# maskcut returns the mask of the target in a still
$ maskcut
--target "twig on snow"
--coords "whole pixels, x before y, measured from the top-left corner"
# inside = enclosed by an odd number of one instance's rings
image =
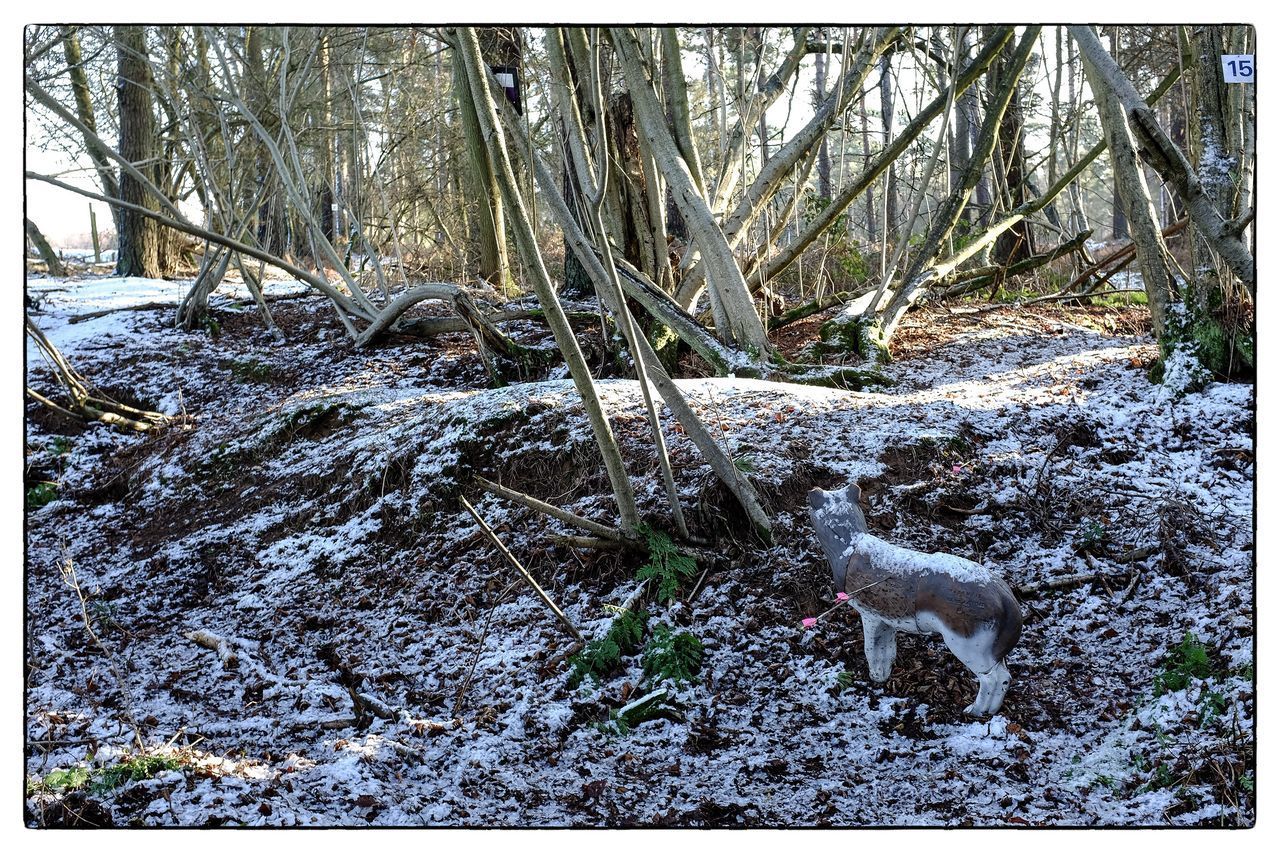
[[[477,523],[481,530],[510,565],[517,570],[524,579],[535,591],[566,629],[580,642],[586,642],[577,628],[553,601],[532,576],[501,542],[496,535],[465,497],[460,495],[459,499],[463,507]]]
[[[1052,579],[1038,583],[1020,585],[1016,590],[1019,596],[1036,596],[1044,592],[1065,589],[1097,581],[1117,580],[1124,577],[1124,573],[1089,572]]]
[[[477,475],[473,479],[481,488],[495,495],[520,504],[612,542],[621,542],[625,538],[620,531],[545,502],[527,494],[506,487]]]
[[[452,710],[452,716],[456,719],[459,715],[464,697],[470,685],[490,627],[494,611],[517,582],[514,581],[501,591],[490,608],[486,617],[485,623],[466,677],[458,690]]]

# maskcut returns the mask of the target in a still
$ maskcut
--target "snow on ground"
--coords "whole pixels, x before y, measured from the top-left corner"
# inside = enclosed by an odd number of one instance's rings
[[[549,538],[568,529],[469,486],[477,472],[609,524],[612,500],[571,382],[560,380],[489,389],[466,335],[353,352],[319,299],[275,303],[289,344],[276,346],[248,304],[216,303],[221,336],[172,331],[170,310],[120,311],[73,325],[69,317],[128,303],[177,300],[181,283],[110,280],[30,283],[44,299],[35,319],[87,376],[140,402],[193,415],[195,426],[144,439],[95,426],[77,432],[28,407],[28,479],[57,481],[57,499],[28,514],[28,820],[57,823],[73,807],[101,822],[174,825],[1149,825],[1253,823],[1252,387],[1220,384],[1176,400],[1146,380],[1151,340],[1099,332],[1061,311],[1047,316],[1004,311],[953,324],[938,347],[887,368],[896,384],[885,393],[859,393],[741,379],[682,379],[681,387],[753,481],[778,522],[772,545],[753,544],[689,441],[668,416],[663,424],[690,523],[717,544],[699,553],[701,578],[688,605],[649,604],[652,619],[694,632],[706,650],[696,683],[671,688],[670,714],[619,733],[609,715],[646,688],[637,655],[600,684],[569,688],[564,631],[489,547],[456,500],[461,489],[576,624],[598,633],[634,586],[639,556],[572,549]],[[799,623],[830,605],[832,584],[806,517],[806,490],[859,481],[876,534],[900,545],[978,560],[1024,588],[1025,635],[1008,660],[1014,680],[1001,714],[979,722],[961,716],[977,685],[936,639],[901,636],[893,677],[882,687],[868,681],[858,621],[838,614],[809,630]],[[600,386],[647,519],[667,525],[636,383],[611,379]],[[178,767],[107,793],[59,793],[40,783],[61,768],[110,766],[136,753],[134,725],[151,753],[170,755]],[[1153,686],[1188,631],[1208,650],[1206,667],[1163,692]],[[101,645],[86,634],[80,600],[59,573],[71,561]],[[357,710],[347,685],[393,709],[390,720]],[[199,630],[225,639],[227,657],[188,638]],[[1087,572],[1101,579],[1050,589],[1047,584]],[[49,374],[32,358],[28,381],[47,386]],[[513,333],[546,337],[532,324],[514,324]]]

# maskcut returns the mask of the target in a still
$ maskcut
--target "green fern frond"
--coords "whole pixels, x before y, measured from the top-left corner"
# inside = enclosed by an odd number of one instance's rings
[[[642,524],[639,529],[646,538],[650,555],[650,561],[639,569],[636,575],[637,580],[657,579],[658,583],[657,598],[662,601],[669,601],[674,598],[681,584],[693,578],[697,570],[696,560],[678,549],[668,535]]]
[[[655,684],[668,679],[678,684],[692,681],[702,662],[703,648],[698,638],[688,632],[673,632],[666,624],[658,624],[653,630],[642,656],[642,663],[645,674]]]
[[[614,670],[624,654],[632,654],[639,647],[648,617],[647,611],[643,610],[633,612],[620,608],[610,608],[618,614],[603,637],[587,644],[582,651],[570,658],[571,672],[569,686],[576,689],[588,676],[595,683]]]

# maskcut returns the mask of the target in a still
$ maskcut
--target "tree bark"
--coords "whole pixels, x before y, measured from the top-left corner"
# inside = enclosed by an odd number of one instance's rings
[[[96,121],[87,76],[84,68],[77,26],[67,26],[62,29],[62,41],[77,114],[80,120],[92,133],[96,135]],[[119,187],[117,178],[102,147],[88,135],[83,135],[86,153],[94,165],[104,195],[115,197],[119,195]],[[120,229],[119,210],[111,208],[114,224],[118,234]]]
[[[820,143],[817,162],[817,193],[820,200],[829,201],[831,197],[831,167],[826,134],[824,133]],[[815,86],[813,100],[815,109],[820,106],[826,95],[827,61],[828,54],[820,51],[815,57]]]
[[[490,161],[474,103],[468,90],[465,73],[460,57],[455,51],[454,72],[460,121],[469,171],[470,194],[478,209],[472,220],[474,228],[472,239],[478,253],[479,275],[502,290],[511,284],[511,274],[505,237],[506,228],[503,202],[494,165]]]
[[[1196,124],[1194,137],[1198,179],[1208,202],[1222,220],[1229,221],[1239,214],[1241,194],[1232,176],[1241,176],[1241,186],[1246,186],[1245,117],[1243,105],[1236,97],[1244,87],[1223,82],[1219,56],[1238,53],[1235,27],[1199,26],[1192,29],[1191,43],[1196,60],[1193,80]],[[1231,322],[1231,314],[1241,314],[1240,298],[1233,298],[1231,276],[1202,240],[1192,239],[1192,269],[1185,293],[1186,329],[1203,366],[1219,375],[1232,375],[1243,363],[1251,365],[1253,345],[1246,330]]]
[[[1015,86],[1008,108],[1004,112],[998,134],[996,163],[1002,164],[1003,183],[1007,190],[1010,209],[1020,206],[1027,201],[1027,172],[1025,147],[1023,137],[1024,120],[1019,89]],[[1001,265],[1010,265],[1035,255],[1035,243],[1030,223],[1024,219],[1002,233],[995,243],[992,257]],[[1009,44],[993,68],[993,77],[1003,76],[1003,65],[1012,58],[1013,46]]]
[[[894,94],[892,90],[892,82],[890,58],[886,56],[881,59],[881,74],[879,84],[881,107],[882,133],[883,138],[882,147],[888,150],[892,136],[894,115]],[[897,182],[896,161],[889,161],[884,194],[883,229],[886,241],[898,224],[897,199]]]
[[[633,492],[612,430],[600,404],[591,374],[546,272],[532,227],[527,215],[507,152],[505,135],[498,123],[489,83],[490,75],[482,63],[479,42],[474,28],[457,28],[457,54],[470,93],[489,159],[505,203],[511,209],[512,225],[523,260],[530,271],[531,283],[581,398],[613,489],[623,530],[632,536],[639,523]]]
[[[647,340],[640,338],[636,343],[647,373],[662,398],[717,476],[736,497],[761,537],[768,541],[771,535],[771,521],[760,505],[755,490],[738,470],[724,449],[703,423],[663,366]],[[528,158],[527,166],[533,171],[552,212],[575,253],[591,275],[608,311],[621,310],[613,302],[608,285],[609,276],[600,258],[556,192],[555,181],[536,153],[522,143],[515,146],[518,156]],[[619,270],[624,273],[621,282],[628,295],[640,302],[654,315],[678,330],[700,353],[699,344],[701,329],[673,300],[623,261],[618,261]],[[730,366],[743,364],[742,354],[727,350],[717,341],[705,335],[706,357],[722,371]],[[503,110],[503,119],[508,129],[518,138],[521,131],[511,110]]]
[[[1093,57],[1086,54],[1085,61],[1086,74],[1094,93],[1112,163],[1113,177],[1134,242],[1151,313],[1154,333],[1159,340],[1164,334],[1169,301],[1175,291],[1175,282],[1159,222],[1138,157],[1137,146],[1125,120],[1124,109],[1110,89],[1104,84]]]
[[[120,132],[119,153],[150,178],[154,172],[154,159],[157,155],[155,123],[151,108],[150,88],[152,79],[147,54],[144,28],[136,26],[122,26],[115,29],[118,64],[118,80],[117,85]],[[120,216],[116,275],[160,278],[162,274],[158,226],[152,218],[127,210]],[[120,176],[119,196],[122,201],[156,210],[155,202],[136,179],[126,172]]]

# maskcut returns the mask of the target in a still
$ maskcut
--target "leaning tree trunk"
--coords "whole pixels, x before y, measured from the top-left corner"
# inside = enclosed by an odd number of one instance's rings
[[[858,349],[864,356],[874,349],[882,360],[888,359],[888,343],[906,312],[938,277],[941,272],[933,268],[962,214],[969,195],[977,185],[995,148],[998,126],[1018,84],[1018,79],[1036,41],[1040,27],[1028,27],[1007,65],[1000,84],[994,93],[961,186],[953,189],[952,196],[941,204],[920,249],[909,265],[888,305],[874,322],[865,324],[857,342]]]
[[[1111,160],[1116,189],[1123,203],[1123,209],[1137,253],[1156,337],[1160,339],[1164,335],[1170,295],[1175,292],[1175,282],[1159,222],[1138,157],[1136,145],[1125,120],[1124,109],[1110,89],[1100,82],[1098,70],[1086,55],[1085,70],[1098,107]]]
[[[701,420],[671,377],[646,339],[637,336],[635,344],[648,376],[677,420],[716,474],[739,501],[759,535],[768,542],[771,536],[771,522],[761,506],[754,488],[737,468],[727,451]],[[534,174],[554,216],[575,253],[591,275],[606,308],[618,317],[624,309],[611,295],[612,273],[606,271],[598,251],[589,243],[578,222],[560,196],[551,174],[528,141],[510,109],[503,109],[502,114],[506,127],[518,142],[513,148]],[[619,261],[618,270],[628,275],[621,283],[629,296],[642,303],[654,316],[681,328],[691,345],[712,363],[718,362],[722,370],[730,363],[729,356],[740,355],[729,352],[653,284],[640,282],[640,272]]]
[[[763,358],[770,350],[766,334],[735,258],[676,144],[646,72],[634,34],[625,28],[611,28],[613,42],[629,88],[638,124],[649,140],[654,157],[668,182],[705,264],[709,284],[712,290],[718,332],[726,342],[754,353],[757,358]]]
[[[774,257],[769,260],[764,276],[767,281],[778,276],[833,224],[859,194],[870,190],[881,174],[892,168],[894,163],[927,128],[946,106],[950,94],[944,91],[922,108],[907,126],[863,168],[862,172],[838,191],[830,203],[808,221],[797,236]],[[994,60],[1002,46],[1014,35],[1013,27],[1002,27],[990,37],[977,56],[958,74],[955,91],[963,92],[971,87]],[[953,188],[961,182],[953,180]],[[888,234],[887,222],[882,224]]]
[[[1252,220],[1252,210],[1230,219],[1224,218],[1207,194],[1195,169],[1160,126],[1153,110],[1144,101],[1089,27],[1071,26],[1072,35],[1080,46],[1082,55],[1094,67],[1098,84],[1115,95],[1120,102],[1140,155],[1159,175],[1168,187],[1186,204],[1188,214],[1201,236],[1247,288],[1251,298],[1255,295],[1256,272],[1253,255],[1241,236]]]
[[[43,234],[32,220],[24,217],[24,225],[26,235],[46,265],[49,275],[63,278],[66,274],[66,268]]]
[[[496,109],[488,84],[489,73],[482,64],[479,42],[474,28],[458,28],[456,52],[487,149],[487,154],[504,201],[511,212],[511,223],[519,251],[530,273],[530,279],[558,348],[562,354],[582,401],[612,486],[623,530],[633,536],[639,523],[633,492],[614,434],[601,406],[590,371],[552,286],[541,256],[531,222],[527,214],[507,151],[505,135],[498,123]]]

